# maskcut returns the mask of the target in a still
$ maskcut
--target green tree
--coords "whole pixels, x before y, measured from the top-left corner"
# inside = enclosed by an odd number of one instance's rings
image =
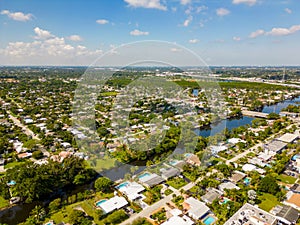
[[[94,186],[97,191],[105,192],[109,190],[113,182],[110,179],[106,177],[99,177],[95,182]]]
[[[267,175],[261,180],[258,189],[259,191],[276,195],[277,192],[280,192],[280,188],[277,182],[276,178],[273,177],[269,175]]]
[[[49,206],[49,210],[51,211],[55,211],[59,209],[61,205],[61,198],[58,198],[56,199],[51,202],[50,202]]]
[[[39,159],[43,158],[44,155],[43,154],[41,150],[36,150],[38,151],[34,151],[32,154],[32,157],[35,159]]]

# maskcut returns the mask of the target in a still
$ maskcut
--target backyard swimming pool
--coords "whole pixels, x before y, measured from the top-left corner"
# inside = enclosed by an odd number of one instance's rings
[[[215,218],[214,218],[210,216],[209,216],[203,221],[205,225],[209,225],[214,223],[215,222]]]
[[[116,189],[118,189],[118,190],[124,187],[128,186],[129,183],[127,182],[125,182],[121,184],[117,186],[116,185]]]
[[[146,177],[149,177],[151,175],[149,173],[145,173],[141,175],[137,178],[142,179]]]
[[[101,200],[97,202],[96,203],[97,208],[98,207],[102,206],[100,205],[108,200],[104,199],[102,200]]]

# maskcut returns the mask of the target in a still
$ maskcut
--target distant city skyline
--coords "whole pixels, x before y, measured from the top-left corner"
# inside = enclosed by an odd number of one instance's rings
[[[127,43],[146,40],[158,40],[178,44],[179,48],[163,49],[164,55],[172,57],[176,54],[180,55],[180,45],[191,50],[201,57],[207,65],[216,66],[266,66],[287,66],[300,65],[300,4],[295,0],[230,0],[220,1],[198,0],[108,0],[96,1],[86,0],[60,1],[56,0],[48,1],[0,0],[0,7],[0,65],[54,65],[87,66],[91,64],[104,53]],[[182,65],[190,63],[182,58]]]

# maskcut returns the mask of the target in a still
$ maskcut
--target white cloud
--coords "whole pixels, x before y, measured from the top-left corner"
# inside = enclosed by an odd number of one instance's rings
[[[1,13],[1,15],[6,15],[10,18],[17,21],[21,21],[23,22],[31,20],[33,17],[33,15],[29,13],[30,14],[25,14],[21,12],[11,12],[8,10],[2,10]]]
[[[257,2],[257,0],[233,0],[232,3],[235,4],[248,4],[246,5],[252,6],[256,4]]]
[[[194,44],[199,42],[199,40],[197,39],[193,39],[189,40],[189,42],[190,43]]]
[[[74,41],[82,41],[82,38],[78,35],[72,35],[68,37],[69,40]]]
[[[191,0],[180,0],[180,2],[182,5],[186,5],[191,3]]]
[[[265,31],[261,29],[257,30],[253,32],[248,36],[251,38],[256,38],[257,37],[265,34]]]
[[[89,51],[86,47],[81,45],[77,45],[77,46],[66,43],[65,38],[53,35],[48,31],[36,27],[34,31],[37,36],[33,38],[38,39],[31,42],[24,42],[20,41],[16,42],[11,42],[4,48],[0,50],[0,56],[3,58],[2,61],[9,62],[10,59],[13,64],[21,63],[30,64],[45,64],[49,63],[61,65],[68,61],[67,65],[68,64],[77,64],[88,63],[93,61],[95,57],[102,53],[102,50]],[[80,59],[77,57],[81,57]]]
[[[192,21],[193,17],[191,16],[189,16],[183,23],[184,28],[185,27],[189,26],[189,25]]]
[[[130,35],[136,36],[149,35],[149,32],[145,31],[141,31],[137,29],[136,29],[132,31],[131,30]]]
[[[241,38],[239,37],[233,37],[233,40],[236,41],[241,41]]]
[[[161,4],[160,0],[124,0],[124,1],[129,4],[127,5],[136,8],[140,7],[143,8],[149,8],[163,10],[167,10],[167,7]]]
[[[36,33],[35,39],[47,39],[53,37],[55,36],[53,35],[49,32],[49,31],[41,29],[42,28],[36,27],[34,29],[35,35]]]
[[[95,23],[101,24],[102,25],[107,24],[110,22],[108,20],[104,19],[100,19],[95,21],[97,22]]]
[[[267,32],[267,35],[278,36],[283,36],[292,34],[297,32],[300,31],[300,25],[295,25],[288,28],[274,28],[269,32]]]
[[[231,13],[230,12],[230,11],[224,8],[219,8],[217,9],[216,10],[216,14],[219,16],[225,16]]]
[[[292,12],[292,10],[288,8],[285,8],[285,12],[289,14],[293,13]]]

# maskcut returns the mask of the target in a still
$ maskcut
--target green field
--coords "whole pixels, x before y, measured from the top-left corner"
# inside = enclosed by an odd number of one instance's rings
[[[265,193],[261,196],[259,196],[259,198],[261,201],[261,203],[259,205],[260,208],[268,212],[274,207],[279,204],[280,204],[280,203],[276,197],[274,195]]]
[[[110,168],[114,167],[116,160],[117,159],[108,158],[110,157],[106,157],[102,159],[89,160],[88,162],[89,166],[90,167],[97,171],[98,172],[102,171],[106,169],[110,169]]]
[[[20,162],[14,161],[16,162],[12,162],[5,165],[4,168],[7,169],[15,167],[16,165],[20,165],[24,164],[24,162]]]
[[[176,189],[179,189],[186,185],[188,183],[183,179],[178,177],[174,177],[176,178],[173,178],[167,181],[166,183]]]
[[[295,183],[297,179],[291,176],[285,175],[286,174],[282,174],[278,176],[277,179],[278,180],[284,183],[289,184],[293,184]]]
[[[0,209],[3,208],[7,207],[8,205],[9,207],[9,201],[4,199],[4,198],[0,196]]]

